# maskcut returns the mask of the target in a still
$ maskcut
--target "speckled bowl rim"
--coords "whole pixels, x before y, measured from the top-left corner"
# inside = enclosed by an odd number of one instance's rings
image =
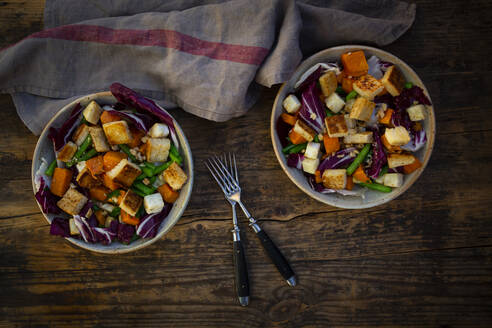
[[[160,230],[154,238],[146,240],[137,241],[127,245],[119,243],[114,243],[108,246],[97,243],[91,244],[75,238],[68,237],[64,238],[78,247],[94,252],[106,254],[119,254],[131,252],[141,249],[150,245],[160,239],[172,229],[172,228],[179,220],[187,206],[191,196],[194,179],[193,162],[191,150],[187,139],[183,131],[177,121],[173,118],[178,139],[180,142],[180,146],[183,150],[185,165],[185,170],[187,167],[188,180],[182,189],[179,197],[169,215],[174,214],[173,217],[167,216],[165,220],[171,223],[164,228],[161,225]],[[93,99],[112,98],[116,102],[110,91],[88,94],[79,98],[66,105],[57,112],[46,125],[38,139],[34,152],[31,169],[31,178],[34,195],[36,192],[36,186],[34,182],[35,173],[41,160],[40,150],[41,144],[47,137],[50,128],[58,118],[78,103],[84,103]],[[35,201],[49,225],[51,222],[50,216],[54,217],[57,215],[46,215],[37,201]],[[179,207],[177,211],[173,211],[177,205]]]
[[[345,52],[359,50],[363,50],[368,53],[380,57],[384,57],[398,66],[405,76],[409,76],[412,82],[422,88],[433,105],[432,100],[427,89],[420,78],[412,68],[402,60],[392,54],[380,49],[372,47],[360,45],[344,45],[325,49],[315,54],[303,61],[295,71],[290,79],[281,86],[278,92],[273,105],[272,110],[270,126],[271,138],[275,154],[283,170],[295,185],[311,197],[325,204],[341,208],[350,209],[358,209],[369,208],[384,204],[394,199],[402,194],[415,182],[425,169],[430,158],[434,145],[436,129],[435,116],[433,106],[427,106],[429,110],[425,121],[429,124],[426,130],[427,138],[427,142],[424,148],[424,153],[422,163],[422,168],[411,174],[405,176],[404,184],[399,188],[394,189],[391,193],[380,193],[380,197],[370,202],[363,202],[360,204],[352,204],[348,201],[343,200],[343,196],[332,194],[321,194],[298,182],[298,178],[293,175],[293,172],[299,170],[287,166],[286,160],[281,150],[282,148],[279,138],[276,132],[276,121],[282,110],[282,101],[289,90],[285,90],[289,85],[293,86],[295,82],[293,79],[316,63],[335,59],[333,54],[340,51]],[[378,193],[377,191],[368,190],[367,193]]]

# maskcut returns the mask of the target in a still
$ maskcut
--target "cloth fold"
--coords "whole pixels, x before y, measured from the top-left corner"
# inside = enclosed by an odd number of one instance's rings
[[[45,30],[36,33],[0,51],[0,93],[11,93],[20,118],[33,133],[39,134],[49,120],[63,105],[84,94],[108,90],[110,83],[119,82],[157,101],[165,108],[180,107],[186,111],[209,120],[223,121],[242,115],[257,101],[262,86],[268,87],[287,80],[303,58],[321,49],[341,44],[360,43],[381,46],[393,42],[412,25],[415,15],[415,5],[395,0],[324,1],[320,0],[201,0],[163,1],[105,0],[47,0],[45,10]]]

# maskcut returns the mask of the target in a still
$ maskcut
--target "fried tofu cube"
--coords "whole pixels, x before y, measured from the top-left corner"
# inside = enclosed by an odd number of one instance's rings
[[[310,127],[305,123],[302,120],[298,119],[295,124],[293,130],[295,132],[300,135],[306,140],[309,142],[313,140],[316,134],[316,132]]]
[[[354,104],[356,99],[353,98],[346,101],[344,109],[346,112],[350,113]]]
[[[363,132],[355,133],[351,134],[347,134],[344,138],[344,143],[357,144],[359,144],[372,143],[373,139],[373,135],[371,131],[367,131]]]
[[[403,183],[403,174],[397,173],[388,173],[383,176],[383,183],[385,186],[394,187],[401,187],[401,186]]]
[[[162,123],[155,123],[151,128],[149,131],[149,135],[153,138],[163,138],[168,136],[169,134],[169,129],[167,125]]]
[[[346,118],[342,115],[333,115],[333,116],[325,118],[325,123],[327,130],[329,136],[333,138],[342,137],[346,136],[348,133],[348,128],[345,119]]]
[[[65,212],[71,215],[77,215],[87,202],[87,197],[73,188],[69,188],[65,193],[61,199],[57,203],[58,207]]]
[[[86,167],[80,171],[76,178],[77,183],[82,187],[85,188],[90,189],[100,185],[101,184],[99,180],[98,180],[94,177],[92,175],[87,167]]]
[[[368,122],[371,117],[375,107],[375,103],[363,97],[358,97],[355,101],[350,112],[350,118]]]
[[[98,122],[102,112],[102,109],[97,102],[93,100],[86,107],[83,111],[82,113],[85,119],[90,123],[96,125]]]
[[[322,178],[322,182],[323,184],[326,188],[335,189],[344,189],[346,188],[347,180],[346,170],[344,169],[328,169],[323,172]]]
[[[379,94],[384,88],[383,84],[372,76],[368,74],[363,76],[359,79],[353,83],[353,89],[361,96],[370,100],[373,100],[375,96]]]
[[[299,100],[294,94],[291,94],[285,98],[282,104],[284,108],[288,113],[293,114],[297,112],[301,107],[301,104]]]
[[[332,112],[337,113],[344,108],[345,104],[345,102],[338,94],[334,92],[330,96],[326,98],[325,103],[326,107],[328,107]]]
[[[157,213],[161,212],[164,206],[164,202],[160,193],[156,193],[149,195],[145,196],[143,202],[144,202],[144,206],[146,213],[151,214]]]
[[[314,159],[308,158],[306,156],[302,162],[302,167],[304,172],[312,174],[315,174],[320,162],[318,158]]]
[[[138,195],[130,189],[125,193],[125,194],[120,204],[120,208],[127,213],[132,216],[135,216],[141,205],[142,205],[143,199]]]
[[[166,138],[149,138],[146,143],[145,152],[147,162],[165,162],[168,158],[170,146],[170,140]]]
[[[106,139],[105,133],[104,133],[103,129],[97,126],[93,127],[90,127],[89,131],[94,146],[94,150],[95,148],[97,152],[106,152],[110,150],[110,147]]]
[[[187,176],[186,174],[180,166],[174,162],[162,173],[163,180],[174,190],[180,190],[187,180]]]
[[[77,146],[80,146],[84,141],[89,134],[90,128],[89,126],[85,124],[81,124],[75,131],[72,137],[73,142],[74,141]]]
[[[410,120],[415,121],[425,120],[425,106],[421,104],[417,104],[419,105],[413,105],[406,109],[408,114],[409,114]]]
[[[403,76],[400,71],[397,67],[393,65],[393,66],[389,67],[381,80],[381,82],[385,89],[393,96],[399,96],[402,91],[404,87],[405,81]]]
[[[415,161],[415,157],[413,155],[403,154],[390,154],[387,156],[388,164],[389,168],[394,168],[411,164]]]
[[[356,127],[356,123],[355,119],[351,119],[349,114],[345,114],[344,116],[347,127],[350,131],[350,129],[355,129]]]
[[[304,155],[305,157],[313,159],[317,159],[318,158],[321,146],[321,144],[316,142],[309,142],[307,145]]]
[[[79,231],[75,224],[75,221],[72,217],[70,220],[69,218],[69,223],[70,235],[77,235],[81,233]]]
[[[130,188],[136,178],[140,175],[142,171],[141,171],[140,167],[135,164],[130,162],[126,159],[122,159],[113,169],[106,173],[109,178],[115,182]]]
[[[108,141],[112,145],[127,144],[131,143],[132,139],[132,135],[128,125],[126,121],[120,120],[122,121],[115,121],[103,124],[104,132]]]
[[[323,74],[319,79],[319,81],[323,95],[326,97],[328,97],[334,93],[337,88],[338,83],[337,79],[336,74],[335,72],[331,70]]]
[[[63,162],[68,162],[72,159],[78,148],[76,144],[70,141],[65,144],[65,145],[60,151],[57,155],[57,159]]]
[[[390,145],[395,146],[402,146],[406,144],[411,141],[411,138],[409,133],[404,126],[398,126],[394,128],[386,128],[384,135],[386,140]]]

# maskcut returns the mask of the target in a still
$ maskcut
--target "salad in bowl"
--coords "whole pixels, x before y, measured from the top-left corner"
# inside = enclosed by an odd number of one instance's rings
[[[188,144],[182,132],[170,115],[153,101],[118,83],[113,83],[110,88],[111,94],[107,93],[100,97],[96,96],[72,104],[57,128],[51,121],[38,142],[33,163],[35,197],[41,209],[51,223],[50,234],[65,237],[79,245],[101,251],[105,248],[122,252],[143,244],[159,235],[169,217],[177,221],[188,200],[191,189],[190,172],[192,164]],[[51,150],[38,150],[42,141],[52,144]],[[179,204],[177,211],[172,208]]]
[[[430,100],[417,77],[412,79],[411,69],[401,62],[394,62],[378,57],[374,52],[375,48],[359,49],[337,47],[337,57],[326,61],[311,60],[309,68],[295,74],[290,90],[280,90],[276,102],[277,112],[272,115],[274,146],[278,157],[288,170],[299,170],[295,180],[304,179],[312,194],[328,203],[343,207],[368,207],[395,197],[406,184],[407,177],[419,175],[424,165],[421,150],[428,149],[428,136],[430,129],[429,119],[433,120],[433,112]],[[318,195],[337,195],[337,202],[324,198]],[[344,202],[340,197],[352,200]],[[366,200],[369,190],[372,195]],[[388,197],[383,194],[393,195]]]

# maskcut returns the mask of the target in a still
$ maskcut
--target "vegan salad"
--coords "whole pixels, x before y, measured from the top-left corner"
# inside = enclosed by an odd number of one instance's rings
[[[104,105],[93,100],[83,108],[79,102],[73,109],[70,116],[60,128],[51,127],[48,136],[53,142],[55,158],[50,164],[43,158],[35,177],[37,189],[35,197],[45,214],[55,214],[51,224],[50,233],[54,235],[77,238],[89,243],[99,243],[108,245],[117,240],[127,245],[139,238],[151,238],[155,237],[163,220],[167,217],[183,186],[187,180],[187,176],[182,167],[183,162],[173,120],[164,110],[151,100],[143,97],[132,90],[118,83],[113,83],[110,88],[111,92],[118,101],[115,105]]]
[[[426,119],[428,108],[431,104],[421,88],[406,80],[397,66],[373,56],[367,60],[364,51],[354,51],[341,54],[340,62],[328,63],[318,63],[305,72],[295,84],[295,90],[282,101],[284,111],[280,116],[276,124],[277,132],[283,147],[282,152],[286,157],[288,166],[302,170],[313,190],[322,193],[338,193],[343,195],[364,197],[364,192],[369,189],[387,193],[402,186],[405,174],[410,174],[423,166],[414,153],[424,146],[427,140],[422,121]]]

